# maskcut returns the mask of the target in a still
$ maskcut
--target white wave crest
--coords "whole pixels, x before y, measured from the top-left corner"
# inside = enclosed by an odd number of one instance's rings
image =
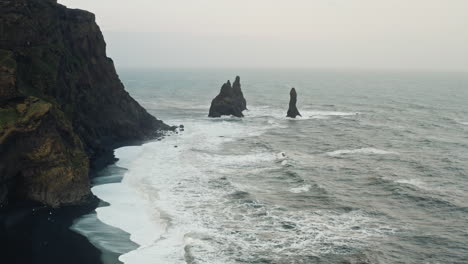
[[[289,119],[292,120],[296,120],[319,119],[328,119],[332,117],[349,116],[355,116],[361,113],[355,112],[331,111],[315,110],[303,109],[299,109],[302,116],[299,116],[295,119]],[[273,108],[265,106],[258,107],[250,107],[249,111],[245,111],[244,114],[247,117],[271,117],[277,119],[286,119],[286,109]]]
[[[292,193],[302,193],[307,192],[311,189],[311,185],[302,185],[304,186],[300,186],[295,188],[291,188],[289,191]]]
[[[427,190],[431,190],[432,189],[428,187],[427,184],[422,181],[418,179],[401,179],[394,181],[397,183],[411,185],[421,189]]]
[[[338,156],[352,154],[374,155],[376,155],[397,154],[396,152],[383,150],[374,148],[360,148],[358,149],[348,149],[338,150],[326,153],[327,155],[332,156]]]

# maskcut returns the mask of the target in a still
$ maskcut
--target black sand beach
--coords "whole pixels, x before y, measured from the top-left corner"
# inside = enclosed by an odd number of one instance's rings
[[[90,204],[82,206],[71,206],[58,209],[54,209],[38,205],[26,204],[21,206],[17,206],[13,209],[3,209],[0,213],[0,246],[2,253],[2,263],[48,263],[52,264],[59,263],[85,263],[90,264],[101,263],[101,252],[90,243],[88,239],[70,229],[74,219],[82,215],[93,211],[98,205],[99,201],[97,199]],[[115,263],[119,263],[118,256],[115,256]]]

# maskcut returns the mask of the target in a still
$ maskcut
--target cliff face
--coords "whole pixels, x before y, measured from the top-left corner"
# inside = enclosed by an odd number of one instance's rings
[[[169,127],[146,112],[125,90],[116,73],[112,60],[106,56],[104,39],[93,14],[85,11],[68,9],[53,0],[0,0],[0,205],[5,205],[8,201],[31,200],[54,206],[80,202],[90,196],[88,175],[90,165],[99,157],[111,153],[112,149],[127,142],[146,139],[157,135],[158,131],[170,129]]]

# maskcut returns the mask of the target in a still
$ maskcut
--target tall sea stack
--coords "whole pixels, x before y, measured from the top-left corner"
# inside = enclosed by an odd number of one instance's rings
[[[243,117],[242,111],[247,109],[246,102],[241,89],[240,78],[241,77],[237,76],[232,87],[229,80],[222,86],[220,92],[212,101],[208,117],[220,117],[224,115],[232,115],[238,117]]]
[[[118,77],[112,60],[106,56],[106,46],[101,31],[96,23],[94,14],[76,9],[69,9],[53,0],[0,0],[0,208],[13,203],[23,201],[34,201],[54,207],[83,202],[91,196],[88,174],[91,167],[99,165],[99,160],[109,162],[112,158],[113,148],[131,142],[144,140],[157,135],[158,131],[170,129],[166,124],[150,115],[127,93]]]
[[[290,98],[289,107],[287,113],[287,117],[296,118],[297,116],[301,116],[296,106],[297,100],[297,94],[295,88],[292,88],[290,92]]]

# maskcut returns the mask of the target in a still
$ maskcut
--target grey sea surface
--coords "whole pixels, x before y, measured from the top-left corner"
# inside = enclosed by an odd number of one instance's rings
[[[97,210],[97,214],[86,216],[75,223],[74,228],[102,247],[121,254],[120,261],[127,263],[439,263],[468,263],[468,74],[459,73],[388,72],[258,69],[201,69],[195,70],[119,69],[120,76],[130,94],[152,114],[172,125],[184,124],[185,129],[162,140],[117,150],[118,163],[107,169],[104,176],[96,180],[93,192],[111,205]],[[207,117],[210,103],[226,80],[232,80],[239,74],[248,109],[242,119],[231,117],[212,119]],[[298,107],[303,117],[295,119],[286,118],[290,87],[295,87],[298,94]],[[102,231],[100,221],[115,227]]]

